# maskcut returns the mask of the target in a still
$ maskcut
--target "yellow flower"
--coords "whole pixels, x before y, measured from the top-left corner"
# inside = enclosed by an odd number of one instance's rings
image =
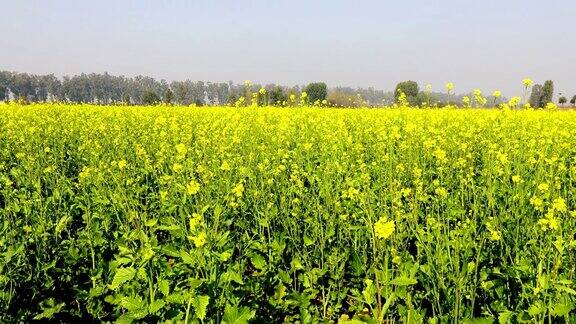
[[[532,86],[533,82],[531,79],[527,78],[526,78],[522,80],[522,82],[525,87],[529,87]]]
[[[546,183],[542,183],[538,185],[538,189],[542,192],[545,192],[549,190],[549,185]]]
[[[395,230],[395,224],[394,220],[392,220],[388,221],[386,217],[380,217],[380,218],[374,225],[374,230],[376,237],[382,239],[386,239],[390,237],[392,235]]]
[[[495,90],[492,95],[496,98],[502,97],[501,96],[501,92],[499,90]]]
[[[521,98],[516,96],[517,97],[513,97],[509,100],[508,105],[512,107],[516,107],[521,101]]]
[[[500,233],[500,231],[495,230],[491,229],[489,239],[493,241],[498,241],[502,239],[502,237]]]
[[[233,188],[232,192],[238,197],[242,197],[244,191],[244,187],[243,183],[239,183]]]
[[[556,104],[555,104],[551,102],[549,102],[548,104],[547,102],[545,109],[548,110],[556,110],[557,108]]]
[[[555,218],[549,218],[548,223],[548,225],[550,229],[554,230],[559,228],[559,223],[557,219]]]
[[[542,199],[539,198],[534,196],[530,200],[530,204],[532,204],[535,209],[538,210],[542,211],[543,203]]]
[[[224,171],[230,171],[231,169],[231,168],[227,161],[223,161],[222,165],[221,165],[220,169]]]
[[[187,185],[187,193],[190,195],[194,195],[198,192],[200,188],[200,184],[197,181],[193,180]]]
[[[443,150],[439,148],[437,148],[433,153],[433,154],[437,159],[438,161],[442,162],[446,161],[446,151]]]
[[[564,199],[562,198],[555,198],[552,205],[553,210],[555,210],[561,212],[565,212],[567,211],[567,207]]]
[[[178,163],[174,163],[172,168],[174,172],[175,172],[179,173],[178,172],[182,171],[183,167],[182,165]]]
[[[196,248],[199,248],[205,245],[206,241],[206,235],[204,232],[200,232],[197,236],[193,237],[193,242]]]
[[[440,188],[436,188],[435,191],[436,195],[437,195],[442,198],[443,198],[447,197],[447,193],[448,194],[446,189],[442,187],[438,187]]]
[[[452,82],[448,82],[445,86],[446,90],[449,92],[453,90],[454,88],[454,84]]]
[[[121,170],[126,168],[127,164],[128,163],[124,160],[120,160],[118,163],[119,170],[120,168]]]
[[[195,230],[200,223],[201,225],[202,219],[202,218],[199,214],[195,213],[193,213],[190,217],[189,222],[189,226],[191,231]]]
[[[522,181],[522,180],[521,176],[517,175],[513,175],[515,176],[512,176],[512,180],[514,183],[518,183]]]
[[[187,151],[186,145],[181,143],[175,146],[177,153],[176,159],[184,159],[186,155]]]

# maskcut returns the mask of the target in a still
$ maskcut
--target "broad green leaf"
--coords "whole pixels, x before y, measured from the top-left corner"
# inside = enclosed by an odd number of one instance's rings
[[[160,299],[155,299],[149,306],[149,313],[152,314],[156,313],[158,311],[164,307],[165,303],[165,301]]]
[[[170,284],[168,280],[163,279],[158,282],[158,287],[161,293],[165,296],[167,296],[169,293],[169,288]]]
[[[128,268],[117,268],[111,285],[110,284],[110,288],[114,290],[118,289],[121,285],[133,279],[137,272],[134,268],[130,267],[126,267]]]
[[[193,305],[195,310],[195,313],[197,318],[202,320],[204,319],[206,315],[207,307],[209,304],[209,296],[201,295],[203,296],[199,296],[195,297]]]
[[[222,323],[227,324],[244,324],[246,323],[255,316],[255,311],[251,310],[246,307],[241,307],[239,308],[236,306],[227,305],[225,309]]]
[[[554,316],[565,316],[569,314],[574,308],[574,305],[568,302],[564,303],[557,303],[552,305],[550,310],[550,314]]]
[[[417,280],[415,279],[404,276],[399,276],[401,277],[397,277],[390,281],[390,284],[400,286],[405,286],[417,284]]]
[[[134,312],[139,310],[145,307],[145,303],[144,302],[140,297],[136,296],[125,296],[121,299],[120,304],[121,306],[131,312]]]
[[[266,268],[266,262],[264,258],[260,255],[258,254],[254,254],[250,259],[255,268],[259,270],[262,270]]]
[[[499,324],[505,324],[509,323],[514,313],[510,311],[503,311],[505,312],[500,312],[498,318]]]

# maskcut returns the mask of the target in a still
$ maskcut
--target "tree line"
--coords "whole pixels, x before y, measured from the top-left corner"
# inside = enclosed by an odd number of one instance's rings
[[[324,83],[320,82],[289,87],[275,84],[260,85],[249,82],[238,84],[233,82],[175,81],[158,80],[145,76],[128,77],[94,73],[66,76],[59,78],[52,74],[42,75],[5,71],[0,71],[0,101],[17,100],[24,102],[57,102],[107,104],[148,105],[161,103],[183,105],[238,105],[240,100],[245,105],[288,105],[291,99],[299,101],[303,93],[307,94],[307,102],[311,104],[321,102],[335,106],[377,106],[390,103],[393,97],[392,93],[370,88],[337,87],[329,90]]]
[[[427,87],[424,91],[420,90],[418,83],[410,80],[398,83],[394,92],[394,98],[396,103],[400,103],[404,99],[410,106],[440,106],[451,105],[484,107],[488,102],[490,106],[496,106],[501,103],[505,103],[507,99],[501,97],[500,91],[495,90],[491,96],[484,96],[478,88],[469,94],[451,95],[451,89],[447,89],[446,93],[431,92],[431,88]],[[530,107],[537,108],[544,108],[549,103],[553,103],[554,88],[554,84],[552,80],[545,81],[543,85],[539,84],[532,85],[532,80],[524,79],[528,82],[525,86],[524,98],[516,97],[517,104],[524,102],[525,104],[529,103]],[[565,96],[560,95],[558,102],[561,106],[569,102]],[[575,94],[570,101],[571,106],[576,106],[576,95]],[[530,89],[529,99],[527,96]]]
[[[259,105],[274,105],[285,106],[301,103],[340,107],[384,106],[399,102],[401,92],[409,105],[416,106],[444,106],[448,104],[464,106],[470,101],[493,105],[503,102],[507,99],[495,95],[484,97],[477,90],[469,94],[458,94],[433,92],[428,85],[423,91],[415,81],[405,81],[398,83],[394,92],[389,92],[372,88],[333,87],[329,90],[324,82],[315,82],[307,85],[285,86],[273,84],[262,85],[249,82],[238,84],[233,82],[175,81],[158,80],[145,76],[128,77],[94,73],[69,76],[58,78],[52,74],[42,75],[4,71],[0,71],[0,101],[17,100],[24,102],[59,102],[78,103],[140,105],[169,104],[202,106],[207,105],[229,105],[236,106]],[[532,86],[530,96],[525,100],[533,107],[543,107],[552,100],[554,89],[553,82],[549,80],[542,85],[538,84]],[[562,106],[569,101],[562,95],[557,101]],[[569,102],[576,106],[576,94]]]

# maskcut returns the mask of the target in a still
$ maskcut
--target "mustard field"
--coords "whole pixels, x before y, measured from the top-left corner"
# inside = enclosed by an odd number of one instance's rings
[[[383,109],[174,107],[123,107],[46,104],[0,104],[0,322],[28,322],[34,319],[62,322],[93,321],[97,322],[288,323],[455,323],[576,323],[576,113],[567,111],[453,108],[437,109],[388,108]]]

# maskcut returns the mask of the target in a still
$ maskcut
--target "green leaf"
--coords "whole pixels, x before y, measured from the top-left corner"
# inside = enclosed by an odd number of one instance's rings
[[[576,290],[573,289],[565,286],[559,285],[555,285],[555,288],[560,291],[568,293],[574,295],[576,295]]]
[[[150,314],[154,314],[165,306],[165,301],[163,300],[154,300],[149,306],[149,312]]]
[[[124,314],[122,315],[116,319],[115,323],[118,324],[131,324],[134,320],[134,318],[129,314]]]
[[[554,316],[565,316],[569,314],[574,308],[574,305],[570,303],[566,302],[567,303],[559,303],[552,305],[550,310],[550,314]]]
[[[158,287],[161,293],[165,296],[167,296],[169,293],[169,281],[164,279],[163,279],[158,282]]]
[[[225,309],[222,323],[227,324],[244,324],[246,323],[255,316],[255,311],[248,309],[250,308],[244,307],[239,308],[236,306],[227,305]]]
[[[121,285],[133,279],[137,272],[134,268],[130,267],[126,267],[128,268],[117,268],[111,285],[110,284],[110,288],[114,290],[118,289]]]
[[[56,314],[60,312],[65,305],[65,303],[56,303],[54,299],[50,298],[42,302],[40,306],[41,306],[42,312],[34,317],[33,319],[37,320],[44,319],[52,319],[54,314]]]
[[[157,219],[153,218],[148,220],[147,220],[145,224],[148,227],[152,227],[156,225],[158,221]]]
[[[542,313],[546,311],[546,306],[545,306],[541,303],[543,302],[537,301],[529,307],[528,312],[531,316],[534,316]]]
[[[194,298],[193,307],[194,305],[195,313],[197,318],[202,320],[205,318],[208,304],[209,304],[209,296],[203,295],[202,296],[198,296]]]
[[[190,254],[182,250],[181,252],[180,250],[180,256],[182,259],[184,263],[191,265],[196,265],[196,263]]]
[[[251,261],[255,268],[259,270],[262,270],[266,268],[266,262],[264,258],[261,255],[257,254],[253,254],[255,255],[251,256]]]
[[[131,312],[134,312],[139,310],[145,307],[145,305],[143,301],[140,297],[134,296],[126,296],[121,299],[120,304],[121,306]]]
[[[397,277],[390,281],[390,284],[400,286],[405,286],[417,284],[417,280],[413,278],[411,278],[404,276],[400,276],[402,277]]]
[[[239,272],[235,271],[232,269],[231,269],[221,275],[221,280],[224,282],[228,283],[229,282],[235,282],[242,285],[243,284],[244,284],[242,277],[242,276]]]
[[[66,215],[62,217],[61,217],[58,222],[55,228],[55,235],[58,236],[66,227],[66,226],[72,217],[70,215]]]
[[[498,318],[499,324],[506,324],[510,322],[514,313],[510,311],[499,312],[499,316]]]

